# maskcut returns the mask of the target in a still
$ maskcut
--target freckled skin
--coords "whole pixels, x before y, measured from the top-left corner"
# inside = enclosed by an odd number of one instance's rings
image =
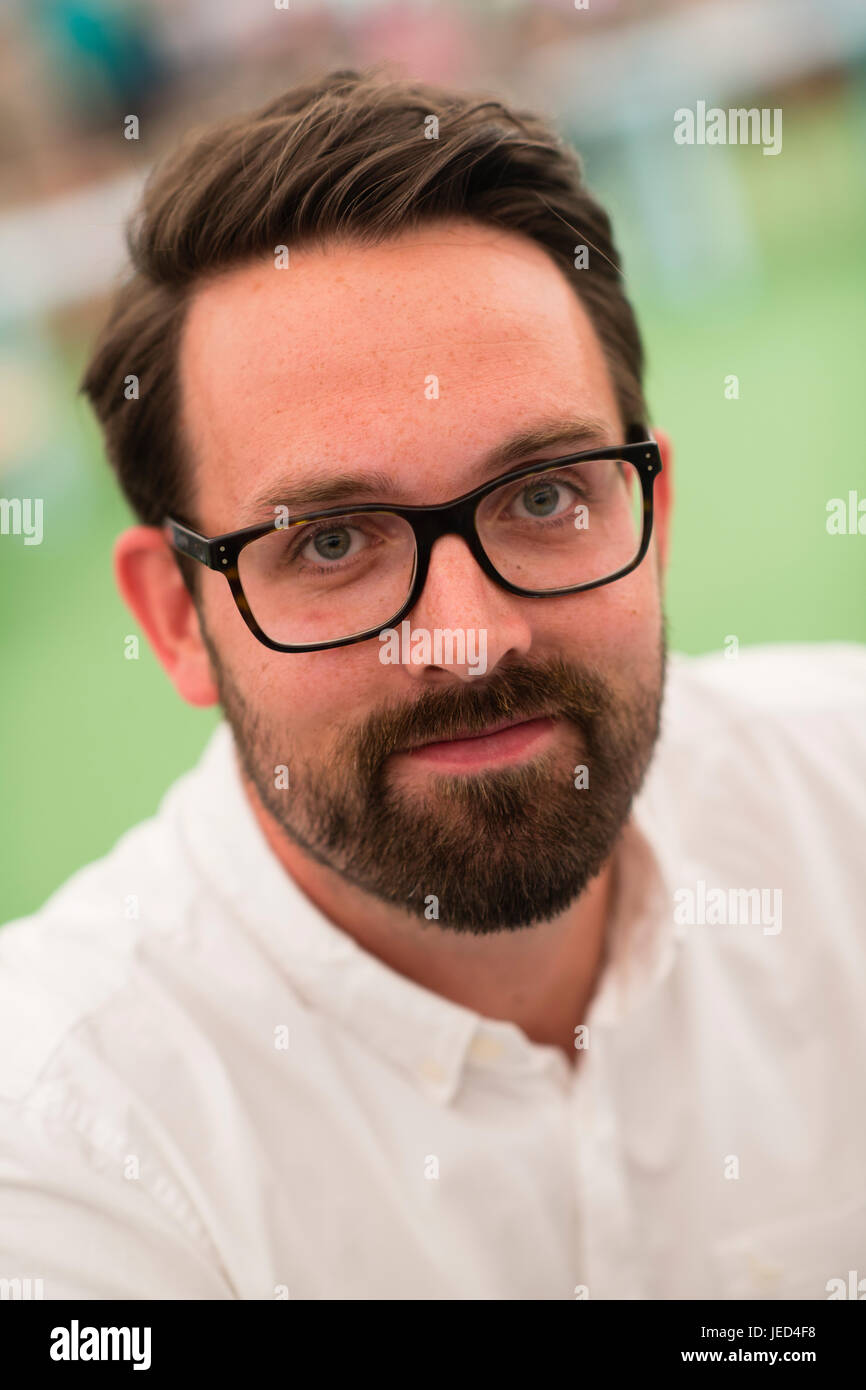
[[[482,481],[472,470],[482,455],[519,429],[553,414],[588,415],[606,422],[611,445],[625,439],[610,376],[588,314],[557,267],[530,240],[479,225],[457,221],[421,229],[374,248],[335,243],[323,249],[291,251],[289,269],[276,270],[271,259],[232,270],[199,291],[188,312],[181,352],[184,427],[194,462],[193,524],[209,536],[250,523],[249,496],[308,470],[381,469],[400,481],[392,501],[421,504],[450,500]],[[310,897],[366,947],[428,987],[500,1017],[512,1017],[537,1039],[571,1038],[575,999],[589,999],[603,937],[611,877],[605,871],[558,921],[536,930],[486,940],[431,938],[404,913],[377,903],[304,854],[283,835],[250,791],[255,811],[273,848]],[[425,592],[410,616],[413,628],[486,628],[488,673],[514,660],[592,661],[618,691],[655,690],[660,677],[661,573],[667,534],[671,456],[661,436],[665,470],[656,485],[655,535],[649,555],[629,577],[588,593],[538,600],[509,595],[486,578],[459,537],[444,537],[435,546]],[[202,616],[222,664],[268,730],[286,729],[286,742],[312,764],[327,761],[339,731],[385,702],[410,703],[424,690],[472,680],[466,668],[381,664],[377,640],[317,653],[283,655],[256,643],[236,610],[222,575],[199,569]],[[159,541],[137,528],[118,545],[118,581],[182,696],[199,705],[218,696],[196,620]],[[398,773],[406,788],[423,796],[425,775],[408,762]],[[424,381],[438,377],[439,399],[426,399]],[[527,992],[526,971],[532,969],[537,986]],[[292,761],[275,746],[273,763]]]
[[[471,226],[424,231],[378,248],[330,247],[324,252],[292,251],[289,270],[275,271],[271,262],[235,271],[198,295],[187,320],[182,357],[186,424],[197,465],[195,518],[207,535],[244,523],[243,505],[251,487],[317,465],[352,468],[367,460],[404,480],[400,501],[412,504],[444,501],[466,490],[467,467],[499,439],[550,410],[585,412],[610,421],[610,443],[622,439],[617,403],[597,338],[584,308],[543,252],[525,239]],[[587,594],[541,601],[513,597],[486,580],[458,537],[438,542],[424,595],[410,618],[416,627],[487,627],[489,666],[509,650],[590,650],[602,665],[626,663],[635,676],[650,674],[656,654],[660,597],[654,563],[645,563],[626,579]],[[347,681],[360,705],[396,685],[410,695],[414,682],[446,678],[422,667],[382,668],[375,643],[289,658],[252,644],[220,575],[202,571],[206,620],[228,665],[254,676],[260,702],[303,711],[304,742],[318,742],[341,711]],[[439,376],[439,400],[425,399],[424,380],[431,372]]]

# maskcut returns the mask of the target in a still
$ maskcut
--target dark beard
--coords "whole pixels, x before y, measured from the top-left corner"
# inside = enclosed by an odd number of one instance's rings
[[[620,692],[595,668],[556,661],[499,667],[488,677],[469,684],[426,689],[412,704],[382,708],[357,727],[342,725],[332,749],[314,766],[299,751],[286,760],[284,732],[265,729],[206,639],[224,707],[245,770],[263,805],[283,832],[315,859],[371,895],[445,928],[477,934],[522,928],[560,915],[585,889],[610,858],[646,772],[658,735],[666,665],[666,640],[662,630],[655,687]],[[390,753],[461,731],[478,732],[491,723],[557,715],[572,731],[570,753],[549,749],[524,764],[463,775],[429,774],[423,792],[396,785],[387,762]],[[290,790],[277,790],[273,770],[278,763],[289,764]],[[574,768],[581,763],[588,769],[588,786],[576,788]]]

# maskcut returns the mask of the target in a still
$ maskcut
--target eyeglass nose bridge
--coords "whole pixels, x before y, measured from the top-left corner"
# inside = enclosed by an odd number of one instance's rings
[[[428,577],[433,548],[438,540],[454,534],[464,541],[473,557],[486,576],[499,587],[509,592],[519,592],[498,573],[484,550],[476,525],[475,516],[479,501],[477,496],[428,508],[419,514],[406,513],[415,534],[416,550],[416,569],[412,589],[404,616],[413,610],[420,600]]]

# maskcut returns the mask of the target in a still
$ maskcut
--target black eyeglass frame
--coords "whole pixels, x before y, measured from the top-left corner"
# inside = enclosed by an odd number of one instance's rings
[[[278,518],[212,537],[205,537],[175,518],[167,517],[162,527],[172,548],[225,575],[238,610],[251,633],[269,649],[284,652],[309,652],[335,648],[368,640],[402,621],[420,599],[427,577],[433,544],[445,534],[460,535],[485,574],[503,589],[521,597],[547,598],[590,590],[611,583],[633,571],[645,557],[651,540],[653,520],[653,485],[662,468],[659,446],[653,439],[641,439],[636,442],[588,450],[524,465],[493,479],[449,502],[427,506],[404,506],[374,503],[361,504],[348,508],[344,505],[302,514],[281,527]],[[386,621],[360,633],[331,641],[303,644],[284,644],[271,639],[259,626],[244,592],[237,565],[242,548],[273,531],[327,518],[382,512],[400,517],[411,526],[415,539],[415,569],[407,598],[397,612]],[[537,590],[518,587],[499,574],[486,554],[474,521],[478,505],[489,493],[510,482],[580,462],[606,459],[621,460],[633,464],[639,476],[642,490],[643,527],[640,545],[633,560],[609,576],[565,588]]]

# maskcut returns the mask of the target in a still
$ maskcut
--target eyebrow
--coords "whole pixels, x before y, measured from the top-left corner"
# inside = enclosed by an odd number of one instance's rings
[[[399,493],[401,484],[394,477],[380,470],[309,475],[300,481],[296,476],[289,482],[270,486],[249,501],[252,516],[283,506],[292,511],[307,511],[338,505],[377,500],[388,506]],[[472,487],[525,461],[530,462],[532,454],[560,445],[569,445],[568,452],[576,452],[596,445],[603,448],[611,427],[600,420],[587,417],[550,417],[514,434],[492,448],[478,461],[462,492],[472,491]]]

